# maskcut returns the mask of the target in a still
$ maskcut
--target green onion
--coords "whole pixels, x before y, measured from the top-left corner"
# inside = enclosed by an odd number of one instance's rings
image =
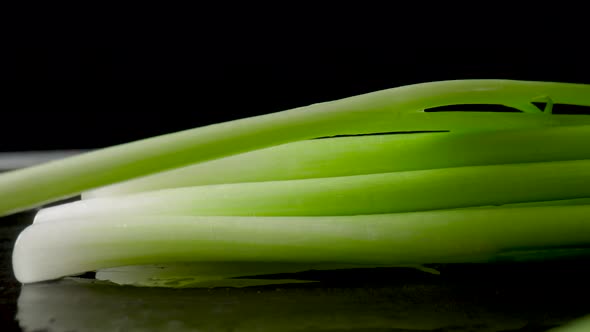
[[[291,110],[218,124],[121,145],[50,163],[0,175],[0,215],[6,215],[48,202],[75,195],[89,189],[165,170],[236,154],[295,141],[327,136],[402,131],[433,131],[448,130],[454,132],[590,124],[590,117],[583,115],[554,115],[542,112],[532,102],[546,101],[590,106],[590,86],[576,84],[495,80],[461,80],[419,84],[380,91],[330,102],[317,104]],[[474,113],[451,112],[427,113],[422,111],[427,108],[455,104],[501,104],[516,108],[523,113]]]
[[[450,167],[583,159],[590,159],[590,151],[587,147],[590,140],[590,126],[558,127],[460,134],[442,133],[428,133],[346,137],[302,141],[254,151],[193,165],[132,180],[97,189],[83,194],[84,199],[127,194],[162,189],[228,183],[254,182],[316,178],[442,168]]]
[[[590,85],[496,80],[465,80],[412,85],[266,115],[198,128],[112,147],[0,175],[0,216],[80,193],[84,200],[42,209],[14,246],[13,271],[21,282],[35,282],[96,270],[101,278],[126,283],[164,286],[179,285],[165,275],[196,274],[189,284],[199,285],[247,274],[294,272],[309,268],[328,269],[344,267],[413,266],[429,263],[484,262],[500,259],[526,260],[587,254],[590,247],[590,115],[552,115],[552,105],[563,103],[590,106]],[[521,112],[424,112],[428,108],[455,104],[494,104],[510,106]],[[154,272],[154,265],[167,267],[167,271]],[[543,101],[547,105],[542,111],[534,103]],[[438,131],[426,133],[403,133],[417,131]]]
[[[317,216],[371,214],[445,209],[476,206],[590,197],[590,160],[568,161],[463,167],[327,178],[215,185],[168,189],[118,197],[84,200],[45,209],[38,213],[35,222],[44,222],[65,219],[76,219],[99,216],[168,215],[184,215],[207,216],[215,215],[236,216]]]
[[[14,248],[13,265],[16,276],[22,282],[34,282],[116,266],[187,262],[259,262],[353,264],[390,266],[426,263],[481,262],[490,260],[498,253],[513,250],[587,245],[590,241],[589,205],[565,206],[455,210],[375,215],[313,217],[211,217],[153,216],[85,218],[34,224],[22,232]]]

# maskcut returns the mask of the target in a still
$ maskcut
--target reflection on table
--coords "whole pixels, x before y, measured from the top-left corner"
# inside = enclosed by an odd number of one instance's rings
[[[460,265],[436,266],[441,275],[431,274],[409,268],[362,269],[320,272],[314,271],[288,276],[292,279],[319,280],[313,283],[272,285],[238,288],[203,288],[175,289],[120,286],[87,279],[69,279],[48,283],[24,285],[18,303],[18,321],[26,331],[46,330],[56,331],[335,331],[543,331],[566,323],[589,312],[588,307],[580,302],[590,294],[588,260],[550,263]],[[281,275],[268,278],[289,279]]]

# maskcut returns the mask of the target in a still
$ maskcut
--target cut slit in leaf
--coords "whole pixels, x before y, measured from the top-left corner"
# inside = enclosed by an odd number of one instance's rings
[[[533,104],[546,113],[548,112],[552,114],[565,115],[590,115],[590,107],[586,106],[567,104],[560,104],[545,102],[535,102]]]
[[[430,108],[424,110],[424,112],[487,112],[492,112],[509,113],[522,112],[518,108],[510,107],[505,105],[487,104],[456,104],[454,105],[448,105]]]

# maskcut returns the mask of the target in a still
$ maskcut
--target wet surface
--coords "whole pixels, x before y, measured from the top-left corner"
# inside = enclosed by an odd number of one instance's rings
[[[265,276],[270,279],[300,279],[317,281],[312,283],[261,286],[238,288],[165,289],[120,286],[88,279],[72,279],[21,286],[13,277],[10,264],[10,253],[18,232],[32,221],[33,213],[23,213],[0,219],[0,315],[2,331],[151,331],[409,331],[544,331],[590,313],[590,305],[584,302],[590,295],[590,259],[562,260],[552,262],[436,265],[430,266],[439,271],[439,275],[408,268],[390,268],[332,271],[311,271],[294,274]]]

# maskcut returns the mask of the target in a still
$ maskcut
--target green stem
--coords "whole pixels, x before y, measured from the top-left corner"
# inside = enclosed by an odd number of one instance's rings
[[[42,222],[93,217],[148,215],[201,215],[250,216],[314,216],[370,214],[418,211],[551,200],[557,200],[590,197],[590,160],[569,161],[462,167],[326,178],[267,182],[228,184],[168,189],[118,197],[84,200],[45,209],[38,212],[35,222]]]
[[[134,142],[0,175],[0,215],[12,213],[40,204],[77,194],[85,190],[173,168],[262,148],[300,140],[334,135],[416,130],[481,130],[547,126],[590,124],[590,116],[563,116],[543,114],[535,109],[530,101],[549,96],[555,103],[590,105],[590,86],[561,83],[529,82],[498,80],[467,80],[426,83],[385,90],[331,102],[317,104],[282,112],[223,123]],[[473,113],[457,114],[453,112],[423,113],[423,109],[436,106],[456,104],[502,104],[518,108],[526,113]]]
[[[442,133],[409,134],[349,137],[302,141],[254,151],[185,167],[119,183],[84,193],[82,198],[108,197],[161,189],[228,183],[272,181],[342,176],[466,166],[585,159],[589,159],[590,126],[567,126],[557,127],[456,134]]]
[[[589,205],[574,206],[531,207],[527,208],[455,210],[376,215],[309,217],[190,217],[168,216],[86,218],[35,224],[23,231],[16,243],[13,256],[13,268],[19,281],[28,283],[117,266],[188,262],[258,262],[360,264],[372,265],[408,265],[426,263],[480,262],[492,259],[495,254],[501,252],[539,248],[584,246],[590,243]]]

